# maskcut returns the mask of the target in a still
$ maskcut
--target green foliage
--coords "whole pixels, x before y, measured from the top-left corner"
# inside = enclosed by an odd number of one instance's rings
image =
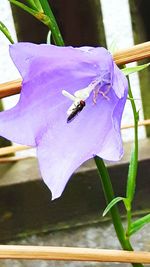
[[[136,183],[137,166],[138,154],[138,144],[136,144],[133,149],[132,154],[131,152],[131,157],[129,167],[128,173],[127,186],[126,194],[127,200],[128,198],[131,203],[132,201],[134,196]],[[135,120],[136,118],[136,124],[135,128],[136,132],[136,137],[137,135],[137,130],[136,130],[138,126],[136,125],[138,124],[139,112],[136,112],[134,115]]]
[[[131,104],[133,112],[134,120],[134,146],[132,151],[131,156],[128,173],[127,184],[126,193],[126,197],[130,203],[129,207],[130,206],[131,206],[132,201],[134,197],[135,190],[136,184],[136,179],[138,163],[138,128],[139,112],[137,111],[135,103],[131,89],[129,77],[128,79],[127,77],[128,81],[129,88],[128,92],[130,99]],[[129,212],[129,209],[128,210]]]
[[[138,72],[150,66],[150,63],[146,63],[148,64],[145,64],[137,66],[131,67],[127,67],[120,70],[125,74],[123,75],[126,75],[127,76],[133,73]]]
[[[39,1],[41,5],[45,15],[49,18],[49,23],[48,21],[47,25],[49,28],[51,30],[53,39],[56,45],[60,46],[64,46],[64,42],[62,37],[58,26],[52,11],[49,4],[47,0],[39,0]]]
[[[41,5],[40,0],[33,0],[38,10],[42,12],[43,10]]]
[[[122,201],[124,201],[124,197],[117,197],[113,199],[107,206],[104,211],[102,216],[104,216],[109,212],[111,208],[119,202]]]
[[[9,41],[13,44],[14,42],[8,29],[4,24],[4,23],[0,21],[0,31],[3,32],[3,33]]]
[[[35,10],[38,10],[35,3],[34,4],[34,0],[26,0],[28,6]]]
[[[144,226],[149,223],[150,223],[150,214],[147,215],[137,220],[131,224],[131,226],[129,234],[130,236],[135,233],[139,230]]]
[[[64,46],[64,42],[63,40],[60,32],[56,21],[51,9],[47,0],[28,0],[26,4],[26,5],[23,3],[16,0],[9,0],[9,2],[19,7],[25,11],[32,15],[43,23],[51,30],[53,39],[56,45]]]

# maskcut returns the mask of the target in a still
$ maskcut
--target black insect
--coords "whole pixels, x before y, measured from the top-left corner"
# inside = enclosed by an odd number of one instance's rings
[[[75,117],[78,113],[82,111],[82,110],[85,106],[85,101],[81,100],[77,106],[73,109],[72,113],[68,116],[67,121],[67,123],[70,123]]]

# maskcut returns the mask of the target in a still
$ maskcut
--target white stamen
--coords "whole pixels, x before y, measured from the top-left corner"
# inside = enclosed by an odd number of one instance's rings
[[[74,95],[79,98],[81,99],[79,100],[85,100],[90,96],[91,92],[95,90],[97,85],[100,83],[100,78],[97,78],[97,79],[93,81],[86,87],[75,92]]]
[[[88,92],[88,87],[87,87],[83,89],[81,89],[79,90],[74,93],[75,97],[79,98],[81,100],[86,100],[90,95],[89,90]]]
[[[76,97],[75,96],[70,94],[70,93],[65,90],[62,90],[62,94],[70,99],[70,100],[75,101],[76,99]]]
[[[72,95],[68,92],[66,90],[62,90],[62,94],[68,98],[73,101],[73,103],[69,108],[67,111],[67,113],[69,116],[72,112],[77,106],[80,102],[82,100],[84,101],[90,96],[91,92],[95,90],[98,85],[99,84],[101,83],[101,79],[100,77],[98,78],[93,81],[86,87],[82,89],[78,90],[73,94],[75,95]]]

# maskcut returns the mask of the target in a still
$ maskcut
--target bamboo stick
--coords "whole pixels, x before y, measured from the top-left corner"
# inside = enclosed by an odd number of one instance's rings
[[[21,79],[17,79],[19,80],[16,80],[8,82],[1,84],[0,85],[0,99],[4,97],[10,96],[13,95],[20,93],[21,87],[21,81],[22,83]]]
[[[31,147],[23,145],[15,145],[13,146],[8,146],[0,148],[0,156],[2,156],[17,152],[18,151],[29,149],[31,149]]]
[[[114,59],[117,65],[121,65],[136,61],[139,61],[146,58],[150,58],[150,41],[140,44],[136,45],[128,49],[121,50],[114,54]]]
[[[96,249],[86,248],[64,247],[56,247],[44,246],[40,246],[6,245],[0,245],[0,259],[11,259],[44,260],[56,260],[79,261],[86,261],[109,262],[113,262],[136,263],[146,263],[146,264],[150,263],[150,252],[144,252],[126,251],[116,250]]]
[[[23,160],[31,158],[36,158],[33,156],[28,155],[26,156],[18,156],[4,157],[0,157],[0,163],[4,163],[17,162],[21,160]]]
[[[145,58],[149,58],[150,56],[150,41],[137,45],[136,45],[130,48],[122,50],[118,52],[113,55],[115,62],[119,65],[126,64],[131,62],[138,61]],[[20,93],[21,87],[21,79],[20,79],[9,82],[5,83],[4,83],[0,85],[0,98],[6,97],[12,95],[14,95]]]

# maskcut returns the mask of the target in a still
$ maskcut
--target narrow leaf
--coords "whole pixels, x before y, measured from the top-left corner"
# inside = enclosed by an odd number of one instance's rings
[[[122,197],[117,197],[115,198],[108,204],[103,213],[102,216],[105,216],[115,204],[121,201],[124,201],[124,198]]]
[[[0,31],[4,32],[3,33],[9,41],[13,44],[14,42],[8,29],[4,24],[4,22],[3,24],[0,20]]]
[[[150,214],[147,215],[137,220],[133,223],[131,224],[131,228],[129,234],[130,235],[131,235],[138,231],[139,230],[145,225],[149,223],[150,223]]]
[[[34,2],[34,0],[26,0],[26,1],[29,6],[30,7],[35,10],[38,10]]]
[[[150,63],[146,63],[148,64],[144,64],[139,66],[129,67],[122,69],[120,70],[125,74],[123,75],[127,75],[126,76],[131,74],[142,70],[150,66]]]
[[[34,0],[34,2],[38,10],[41,12],[43,11],[42,7],[39,0]]]
[[[132,201],[134,196],[135,190],[135,185],[136,181],[135,183],[136,178],[137,168],[136,160],[137,156],[135,152],[135,150],[133,150],[131,154],[131,157],[129,167],[128,173],[127,186],[126,198],[130,200],[131,201]]]
[[[136,184],[136,180],[138,164],[138,127],[139,113],[136,109],[136,107],[134,101],[135,100],[130,100],[131,102],[132,107],[134,111],[134,146],[131,155],[131,157],[128,172],[127,184],[126,193],[126,197],[130,202],[131,203],[134,197],[135,190]],[[130,86],[129,87],[129,97],[132,98],[134,98],[133,97]]]

